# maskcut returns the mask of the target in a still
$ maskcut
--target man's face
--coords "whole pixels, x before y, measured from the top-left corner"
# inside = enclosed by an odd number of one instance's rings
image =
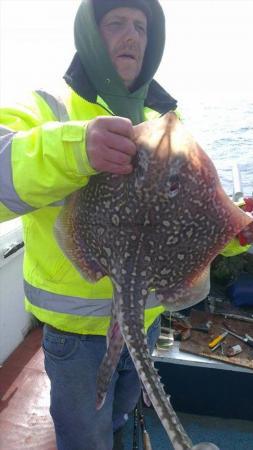
[[[100,23],[99,28],[102,38],[103,38],[113,64],[126,87],[131,87],[141,71],[143,60],[147,44],[147,19],[145,14],[139,9],[127,8],[123,7],[113,9],[106,14],[105,14]]]

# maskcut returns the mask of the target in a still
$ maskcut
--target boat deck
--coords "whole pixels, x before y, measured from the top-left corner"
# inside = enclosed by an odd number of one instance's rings
[[[50,393],[49,381],[44,369],[44,356],[41,348],[42,328],[36,328],[31,331],[20,345],[11,355],[0,369],[0,450],[56,450],[55,436],[52,420],[49,413]],[[153,357],[165,384],[170,387],[175,409],[193,414],[207,414],[219,417],[230,417],[253,420],[253,410],[251,398],[249,394],[252,384],[252,371],[245,368],[233,366],[192,355],[182,354],[175,342],[173,347],[166,352],[155,351]],[[193,382],[199,389],[197,398],[192,387]],[[182,396],[182,386],[184,387]],[[195,406],[192,410],[191,405]]]
[[[31,331],[22,343],[12,354],[0,369],[0,450],[56,450],[55,439],[53,425],[49,412],[50,392],[49,382],[44,369],[43,358],[44,358],[41,346],[42,330],[38,328]]]

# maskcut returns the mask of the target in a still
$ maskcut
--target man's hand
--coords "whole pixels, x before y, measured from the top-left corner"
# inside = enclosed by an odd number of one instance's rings
[[[87,128],[86,146],[88,159],[92,167],[99,172],[108,172],[118,174],[127,174],[131,172],[133,168],[131,162],[133,157],[136,153],[136,146],[134,142],[134,133],[133,126],[130,120],[126,118],[116,117],[98,117],[90,121]]]

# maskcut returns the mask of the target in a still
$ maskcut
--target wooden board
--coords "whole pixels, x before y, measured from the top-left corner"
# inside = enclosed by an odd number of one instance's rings
[[[253,337],[253,323],[246,323],[248,322],[232,319],[224,319],[224,317],[201,311],[191,310],[190,321],[192,326],[201,325],[211,320],[212,324],[208,334],[201,332],[192,330],[190,339],[181,342],[179,347],[181,351],[198,355],[221,361],[227,363],[245,367],[253,370],[253,349],[243,342],[232,336],[228,335],[223,342],[224,351],[229,346],[239,344],[241,345],[243,351],[239,354],[232,357],[228,357],[222,353],[222,349],[220,348],[213,352],[209,349],[208,344],[210,341],[223,332],[222,328],[226,325],[239,335],[243,335],[246,333]]]

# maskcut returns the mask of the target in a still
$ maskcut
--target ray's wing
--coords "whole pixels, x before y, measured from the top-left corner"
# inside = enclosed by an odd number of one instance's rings
[[[210,286],[209,274],[210,264],[215,257],[225,246],[232,239],[243,229],[252,222],[252,218],[235,205],[222,188],[217,172],[211,160],[174,114],[165,115],[152,137],[152,122],[141,126],[146,128],[146,135],[138,125],[140,133],[138,140],[142,145],[149,147],[152,155],[149,167],[149,176],[141,185],[140,190],[145,192],[147,197],[150,192],[149,205],[149,210],[146,214],[147,229],[145,238],[146,246],[153,269],[154,277],[153,286],[148,286],[155,288],[159,299],[171,310],[183,309],[199,302],[208,294]],[[150,191],[152,184],[157,186],[157,190]]]
[[[97,262],[93,255],[88,243],[90,239],[85,239],[84,234],[88,235],[90,224],[83,221],[83,214],[80,210],[82,203],[82,189],[70,195],[56,221],[54,231],[56,239],[65,255],[69,259],[84,278],[90,282],[95,282],[107,274]]]
[[[186,280],[182,283],[175,283],[174,287],[170,286],[166,288],[160,288],[156,289],[157,300],[164,306],[166,310],[173,312],[188,308],[204,300],[209,293],[210,289],[210,264],[198,277],[190,282]]]

